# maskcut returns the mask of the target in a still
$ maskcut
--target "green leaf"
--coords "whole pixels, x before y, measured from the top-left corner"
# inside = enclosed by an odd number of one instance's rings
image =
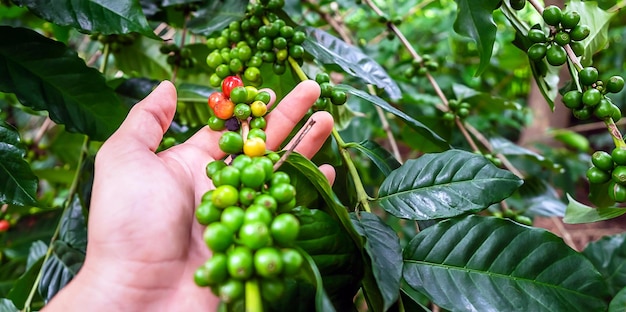
[[[358,290],[361,276],[361,263],[359,251],[346,230],[332,217],[322,210],[300,207],[293,212],[301,223],[300,230],[296,245],[312,257],[323,280],[324,289],[336,308],[342,311],[348,306],[352,305],[352,299]]]
[[[145,98],[158,85],[160,81],[152,79],[144,78],[135,78],[125,79],[121,78],[124,80],[115,87],[115,91],[122,100],[127,106],[131,107],[137,103]]]
[[[295,152],[289,155],[286,162],[282,165],[280,170],[284,170],[289,172],[288,170],[294,171],[305,176],[311,183],[313,187],[323,199],[326,206],[324,211],[329,214],[342,225],[342,226],[349,234],[354,242],[356,243],[361,241],[359,236],[354,229],[347,210],[339,200],[333,191],[331,186],[324,175],[315,164],[305,157]],[[291,169],[287,167],[291,165]]]
[[[621,312],[625,310],[626,308],[626,288],[623,288],[614,296],[609,305],[609,307],[608,312]]]
[[[360,212],[359,215],[351,214],[351,218],[355,228],[360,235],[365,239],[365,251],[370,260],[373,283],[376,289],[372,289],[368,287],[369,283],[364,283],[365,291],[368,296],[373,292],[381,295],[383,301],[369,308],[376,311],[386,311],[398,300],[402,270],[402,250],[399,239],[397,235],[390,226],[385,223],[376,215],[366,212]]]
[[[172,68],[166,61],[167,57],[159,51],[160,43],[140,37],[131,44],[118,51],[114,52],[115,62],[116,67],[128,75],[143,77],[148,77],[152,79],[160,81],[172,78]]]
[[[187,24],[188,29],[193,33],[208,36],[212,35],[215,32],[221,30],[229,25],[233,21],[238,21],[244,18],[244,14],[248,1],[246,0],[234,0],[229,1],[207,1],[207,6],[199,8],[194,14],[192,19]]]
[[[16,282],[7,296],[15,305],[18,309],[23,309],[26,301],[39,272],[43,262],[43,256],[31,266],[30,269],[23,273],[20,277]]]
[[[450,145],[436,133],[425,125],[398,109],[394,107],[379,97],[367,93],[361,90],[356,89],[348,85],[340,85],[333,86],[337,90],[341,90],[358,97],[375,105],[401,118],[413,129],[425,139],[439,147],[445,149],[449,149]]]
[[[301,29],[307,34],[307,38],[302,45],[315,59],[323,64],[335,64],[339,66],[348,74],[385,90],[390,98],[396,100],[402,98],[402,94],[400,89],[396,83],[389,75],[383,67],[374,60],[365,54],[358,48],[350,45],[328,33],[323,30],[312,27],[302,27]]]
[[[364,141],[359,143],[348,143],[346,147],[355,149],[365,154],[381,171],[386,177],[394,170],[400,167],[401,165],[393,155],[384,148],[377,143],[369,140]]]
[[[38,180],[36,176],[32,173],[30,166],[24,158],[25,150],[20,144],[20,140],[18,132],[4,121],[0,121],[0,160],[0,192],[0,203],[22,206],[37,205],[36,193]]]
[[[457,4],[457,16],[454,25],[455,32],[471,39],[476,43],[480,59],[480,63],[475,76],[479,76],[487,67],[490,63],[493,47],[495,40],[497,28],[492,16],[493,11],[500,5],[501,0],[486,0],[482,1],[460,0],[454,0]]]
[[[620,216],[626,213],[626,209],[613,207],[601,208],[593,208],[576,201],[576,200],[567,193],[567,197],[569,202],[566,208],[565,215],[562,222],[570,224],[588,223],[612,219]]]
[[[516,176],[508,171],[498,168],[483,156],[460,150],[450,150],[442,153],[426,154],[417,159],[409,160],[400,167],[392,172],[383,182],[379,191],[378,203],[388,212],[397,217],[415,220],[427,220],[452,217],[467,213],[480,211],[510,196],[523,182]]]
[[[608,293],[600,275],[587,258],[568,247],[559,237],[543,229],[527,227],[508,220],[489,217],[470,216],[441,222],[420,232],[405,249],[403,277],[412,288],[427,295],[435,304],[447,310],[460,311],[603,311],[607,308],[603,297]]]
[[[39,240],[35,242],[34,241],[29,250],[28,258],[27,259],[26,268],[27,270],[31,268],[35,263],[43,257],[44,257],[47,251],[48,247],[43,241]]]
[[[535,81],[538,87],[544,98],[548,103],[552,111],[554,111],[554,102],[558,94],[558,90],[557,86],[560,80],[559,75],[559,67],[549,65],[545,59],[539,62],[536,62],[529,59],[531,70]]]
[[[72,247],[64,241],[56,240],[53,244],[53,251],[51,255],[44,264],[42,269],[43,273],[38,288],[39,292],[46,303],[60,290],[71,281],[78,272],[84,262],[85,256],[83,252]]]
[[[19,309],[14,305],[12,301],[6,298],[1,298],[0,301],[0,311],[5,312],[19,312]]]
[[[66,243],[70,246],[84,253],[86,251],[87,241],[87,234],[86,221],[83,212],[83,208],[78,196],[75,196],[70,206],[64,213],[61,219],[60,224],[59,239]]]
[[[316,292],[315,297],[315,311],[320,312],[325,312],[327,311],[332,312],[336,311],[326,292],[323,286],[322,277],[320,274],[312,257],[307,254],[304,250],[298,248],[300,252],[303,256],[307,264],[302,267],[305,269],[306,274],[313,278],[309,278],[315,281]]]
[[[614,296],[626,286],[626,268],[624,265],[626,262],[626,233],[616,235],[606,236],[597,241],[588,244],[583,253],[595,266],[604,278],[608,286],[609,293]]]
[[[27,6],[31,12],[40,17],[57,25],[74,27],[82,32],[92,33],[113,34],[126,34],[132,32],[137,32],[154,39],[158,39],[149,25],[142,11],[139,1],[131,0],[117,0],[113,1],[99,0],[72,1],[68,0],[61,0],[55,1],[53,5],[49,1],[43,0],[16,0],[15,3],[21,6]]]
[[[553,216],[564,217],[566,206],[561,200],[556,190],[549,184],[545,181],[537,177],[528,177],[524,179],[524,183],[518,190],[523,202],[523,209],[525,209],[525,214],[545,216]]]
[[[95,140],[106,140],[121,123],[127,112],[114,92],[106,85],[103,75],[96,70],[85,65],[84,61],[74,52],[61,43],[51,40],[29,29],[0,26],[0,31],[3,35],[3,39],[0,43],[0,71],[7,74],[0,75],[0,91],[15,93],[22,104],[36,110],[48,110],[51,119],[57,123],[65,124],[67,130],[87,134]]]

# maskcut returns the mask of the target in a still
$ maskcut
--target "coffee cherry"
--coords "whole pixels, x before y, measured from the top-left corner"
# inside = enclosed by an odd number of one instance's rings
[[[209,178],[211,178],[218,172],[223,168],[227,166],[226,165],[222,160],[216,160],[207,164],[206,169],[206,173]]]
[[[220,252],[224,251],[233,244],[233,233],[224,225],[219,222],[215,222],[208,225],[205,230],[203,237],[206,244],[213,252]]]
[[[611,175],[608,173],[596,167],[591,167],[587,170],[586,175],[590,183],[595,184],[601,184],[611,180]]]
[[[219,138],[218,144],[221,150],[228,154],[236,154],[241,152],[243,148],[243,139],[240,134],[235,132],[230,131],[225,133]]]
[[[227,76],[222,83],[222,91],[226,97],[230,97],[231,91],[236,87],[240,86],[244,86],[243,81],[237,76]]]
[[[240,120],[246,120],[250,117],[251,113],[251,110],[249,105],[245,103],[240,103],[235,106],[234,111],[234,116],[238,118]]]
[[[620,165],[619,165],[612,170],[612,180],[616,183],[622,184],[625,185],[626,183],[626,166]]]
[[[565,49],[561,46],[556,44],[552,44],[547,50],[546,55],[546,59],[550,65],[557,66],[563,65],[566,61],[567,59],[567,55]]]
[[[263,184],[266,178],[265,170],[262,166],[258,165],[254,165],[250,164],[245,167],[241,170],[241,181],[244,186],[250,188],[255,189],[259,189]],[[245,154],[248,156],[250,155]]]
[[[510,0],[511,9],[512,8],[515,10],[522,10],[524,7],[526,3],[526,0]]]
[[[253,254],[250,247],[242,246],[237,246],[227,253],[227,268],[228,272],[233,279],[243,280],[247,279],[251,277],[254,271],[253,262]],[[241,229],[242,229],[247,225],[243,225]],[[243,239],[241,236],[240,234],[240,238]]]
[[[564,46],[570,43],[570,37],[568,33],[564,31],[559,31],[554,37],[554,42],[561,46]]]
[[[285,291],[285,283],[282,279],[278,278],[270,278],[264,277],[260,282],[260,286],[261,294],[262,298],[269,302],[273,302],[279,300],[283,295]]]
[[[611,154],[612,158],[615,163],[616,164],[621,166],[626,165],[626,149],[624,148],[616,147],[612,152]]]
[[[543,10],[542,16],[545,23],[551,26],[558,26],[561,21],[562,17],[562,12],[560,8],[556,6],[552,5],[550,5]]]
[[[624,87],[625,81],[624,83],[624,79],[620,76],[614,76],[610,77],[606,84],[606,91],[612,93],[617,93],[621,91]]]
[[[614,165],[613,160],[610,154],[604,151],[597,151],[592,154],[592,162],[594,166],[601,170],[606,172],[610,172],[613,168]]]
[[[541,29],[530,29],[528,33],[528,37],[531,42],[536,43],[542,43],[546,42],[546,36],[543,30]]]
[[[612,181],[609,184],[608,192],[609,198],[617,202],[626,202],[626,186],[623,185]]]
[[[571,29],[578,25],[580,21],[580,15],[578,12],[574,11],[570,11],[563,14],[561,20],[561,26],[565,29]]]
[[[545,57],[547,52],[547,48],[545,44],[543,43],[534,43],[534,44],[530,46],[527,52],[528,55],[531,60],[537,61],[543,59],[543,57]]]
[[[226,121],[217,117],[218,116],[211,116],[207,122],[208,125],[211,130],[216,131],[220,131],[224,129],[225,129],[225,123]]]
[[[211,223],[219,220],[221,215],[221,210],[210,201],[203,201],[197,208],[195,212],[195,216],[199,223],[203,225],[207,225]]]
[[[257,222],[244,223],[241,227],[239,231],[239,238],[242,245],[252,250],[256,250],[270,245],[272,240],[269,230],[267,225],[260,221],[255,221]]]
[[[300,253],[297,250],[288,248],[283,249],[281,254],[284,266],[283,271],[286,276],[292,276],[296,275],[299,271],[304,261],[304,259]]]
[[[581,92],[577,90],[572,90],[567,92],[563,95],[562,100],[565,106],[571,109],[576,109],[581,108],[583,104],[582,101],[582,92]]]
[[[580,41],[586,39],[589,35],[591,31],[589,27],[590,26],[588,26],[584,24],[579,24],[570,31],[570,36],[571,40],[578,41]]]
[[[277,276],[282,273],[283,265],[281,253],[278,249],[271,247],[265,247],[258,250],[254,253],[254,264],[255,272],[259,274],[260,276],[269,278]]]
[[[252,157],[256,157],[264,155],[266,151],[266,145],[265,141],[261,138],[257,137],[253,137],[244,142],[243,149],[244,154],[249,156]]]
[[[580,70],[579,75],[579,81],[582,85],[586,86],[590,86],[595,83],[598,79],[598,73],[597,68],[589,66],[591,67],[586,67]]]
[[[271,234],[275,242],[276,242],[282,246],[289,246],[294,243],[298,236],[300,227],[300,224],[298,220],[293,214],[287,213],[282,213],[275,217],[271,224],[270,229]]]
[[[582,97],[582,101],[585,106],[593,107],[599,104],[599,103],[603,96],[600,91],[594,88],[590,88],[584,92]]]
[[[587,107],[581,107],[583,108],[573,109],[572,108],[572,113],[574,117],[580,120],[584,120],[589,119],[592,115],[592,110],[591,110]]]
[[[605,98],[602,98],[594,110],[594,115],[598,118],[603,120],[612,116],[613,112],[613,106],[611,102]]]

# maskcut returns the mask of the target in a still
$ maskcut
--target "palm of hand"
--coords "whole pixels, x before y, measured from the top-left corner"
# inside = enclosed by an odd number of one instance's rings
[[[89,242],[86,261],[81,271],[83,276],[102,279],[101,285],[108,285],[106,291],[116,293],[109,287],[119,287],[119,292],[132,297],[131,303],[144,310],[149,306],[167,310],[170,305],[175,305],[175,309],[206,307],[213,311],[218,301],[206,288],[198,288],[193,281],[193,272],[211,255],[202,240],[203,227],[194,221],[194,210],[202,195],[213,186],[204,173],[205,166],[209,161],[225,156],[216,146],[220,134],[204,128],[186,142],[158,154],[154,153],[171,121],[175,110],[176,94],[171,84],[164,84],[136,106],[122,126],[103,146],[97,155],[95,177],[89,222]],[[319,95],[319,88],[313,82],[300,84],[268,118],[268,148],[276,149]],[[327,114],[316,114],[317,126],[312,129],[296,150],[310,158],[321,146],[332,128],[332,118]],[[327,167],[324,171],[331,180],[334,172]],[[284,106],[284,113],[279,109]]]

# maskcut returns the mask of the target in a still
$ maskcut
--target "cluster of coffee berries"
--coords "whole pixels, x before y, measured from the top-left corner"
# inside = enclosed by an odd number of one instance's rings
[[[303,62],[304,49],[301,45],[306,38],[306,34],[290,25],[271,11],[280,8],[285,4],[281,1],[262,1],[258,4],[248,6],[245,18],[240,21],[233,21],[217,35],[208,38],[206,44],[210,51],[206,61],[208,66],[214,70],[210,77],[209,82],[211,86],[218,87],[226,76],[239,75],[249,84],[256,86],[262,85],[262,76],[259,68],[265,64],[270,64],[274,73],[280,75],[286,72],[289,57],[299,63]]]
[[[323,72],[316,75],[315,80],[319,85],[321,90],[320,97],[316,101],[313,106],[313,110],[323,110],[327,108],[330,103],[334,105],[341,105],[345,104],[347,100],[347,96],[345,92],[346,91],[338,90],[331,84],[329,75]]]
[[[177,66],[181,68],[192,68],[197,64],[197,60],[192,56],[192,52],[189,48],[183,47],[182,48],[175,44],[163,44],[160,48],[160,53],[167,55],[167,63],[173,66]]]
[[[194,279],[197,285],[211,287],[212,291],[225,302],[231,302],[243,297],[245,282],[253,279],[259,282],[263,294],[269,301],[280,297],[284,289],[284,278],[296,275],[299,271],[303,262],[303,257],[294,247],[300,228],[299,220],[291,213],[295,205],[295,190],[287,173],[280,171],[273,172],[274,162],[267,156],[250,157],[242,154],[235,157],[228,166],[222,159],[207,164],[207,174],[217,188],[206,193],[196,211],[196,219],[206,227],[203,237],[206,244],[214,255],[195,271]],[[268,287],[273,291],[267,292]]]
[[[424,76],[429,72],[438,70],[439,66],[438,62],[432,59],[432,55],[426,54],[422,56],[422,61],[413,60],[410,67],[405,70],[404,74],[406,78],[410,79],[416,76],[420,76],[420,77]]]
[[[471,106],[469,103],[461,101],[454,99],[448,100],[448,105],[449,111],[445,112],[443,116],[443,120],[450,123],[453,123],[457,116],[461,119],[465,118],[470,115]]]
[[[108,35],[100,34],[92,34],[90,37],[91,40],[96,40],[104,44],[108,44],[111,52],[116,53],[120,51],[124,46],[128,46],[132,45],[139,36],[137,33],[131,33],[127,34],[112,34]]]
[[[613,76],[605,81],[599,80],[599,74],[595,67],[590,66],[581,69],[578,73],[578,81],[581,87],[582,91],[577,89],[566,92],[563,96],[562,100],[565,106],[571,109],[573,114],[576,118],[584,120],[589,118],[593,115],[602,120],[610,118],[617,122],[622,116],[619,107],[612,103],[609,97],[606,96],[607,93],[619,93],[624,87],[624,79],[620,76]]]
[[[589,26],[580,23],[580,16],[578,12],[574,11],[563,12],[558,6],[551,5],[545,8],[542,14],[544,22],[549,26],[549,33],[546,35],[543,28],[539,26],[534,27],[529,30],[527,37],[533,43],[528,49],[527,53],[530,59],[534,61],[539,61],[545,58],[550,65],[557,66],[563,65],[567,60],[567,54],[564,47],[569,44],[577,56],[582,55],[583,47],[580,41],[585,39],[590,35],[590,30]]]
[[[236,76],[228,76],[223,80],[221,92],[215,92],[210,95],[208,99],[208,105],[212,111],[212,116],[208,118],[208,125],[212,130],[219,131],[227,128],[230,131],[224,133],[220,139],[219,144],[220,148],[227,153],[232,154],[237,154],[242,152],[249,156],[259,156],[265,154],[265,145],[266,135],[264,131],[266,124],[265,116],[268,112],[267,106],[270,101],[270,96],[268,92],[259,92],[254,86],[244,86],[242,79]],[[246,122],[249,126],[250,130],[246,134],[246,141],[239,132],[242,122]]]
[[[592,165],[588,170],[586,175],[590,183],[595,184],[601,184],[609,182],[608,193],[609,198],[617,202],[626,202],[626,148],[616,147],[611,154],[604,151],[596,151],[592,156]]]
[[[292,213],[296,205],[296,190],[289,175],[282,171],[275,171],[274,167],[280,158],[277,153],[265,151],[264,122],[262,127],[251,129],[245,141],[240,133],[240,127],[224,132],[219,141],[219,148],[229,156],[232,161],[216,160],[206,165],[206,173],[216,188],[205,193],[196,211],[196,218],[200,224],[206,225],[203,237],[207,246],[212,252],[212,257],[196,270],[194,278],[197,285],[209,288],[225,302],[232,302],[245,296],[244,285],[249,282],[258,283],[263,297],[267,300],[277,300],[285,290],[285,278],[294,277],[300,270],[304,258],[294,246],[300,230],[300,220]],[[212,107],[218,119],[245,123],[251,114],[255,118],[263,118],[267,111],[266,105],[269,100],[269,94],[257,91],[255,87],[245,87],[238,77],[230,76],[224,79],[221,92],[217,92],[219,99]],[[239,113],[237,107],[241,104],[248,106]],[[251,135],[256,130],[257,134]]]

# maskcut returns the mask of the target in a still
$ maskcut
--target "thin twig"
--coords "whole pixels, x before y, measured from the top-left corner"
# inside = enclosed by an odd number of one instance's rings
[[[302,129],[302,130],[298,135],[290,146],[285,152],[279,160],[275,163],[273,168],[275,172],[284,162],[285,162],[288,157],[295,149],[300,143],[302,140],[311,129],[316,122],[314,119],[310,119],[307,123]]]

